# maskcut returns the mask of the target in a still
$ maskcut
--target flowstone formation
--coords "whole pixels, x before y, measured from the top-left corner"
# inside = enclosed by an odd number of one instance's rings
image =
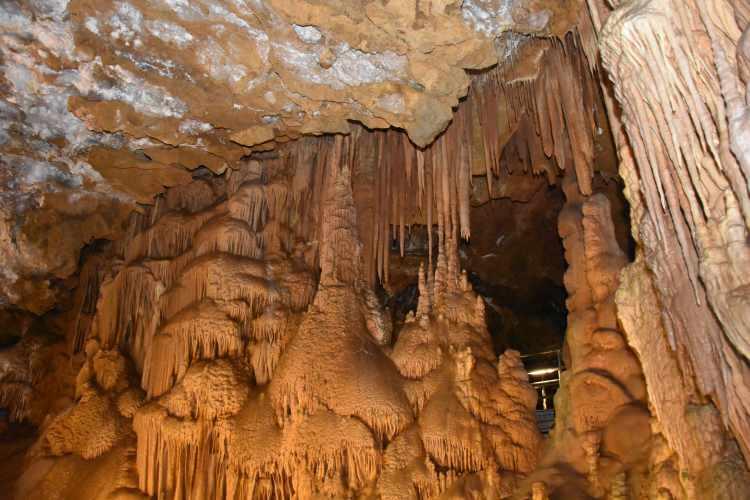
[[[568,268],[565,275],[565,285],[568,292],[567,306],[569,311],[564,351],[565,364],[569,368],[563,375],[560,390],[555,397],[556,423],[539,468],[527,482],[526,489],[543,483],[545,492],[564,498],[590,497],[597,498],[625,498],[628,491],[639,496],[647,469],[646,464],[651,443],[651,416],[647,407],[646,386],[638,359],[630,349],[618,324],[614,297],[619,281],[618,274],[628,260],[617,243],[608,199],[600,192],[587,197],[578,191],[574,175],[562,181],[567,201],[559,217],[559,232],[563,241]],[[679,491],[671,494],[680,499]]]
[[[155,498],[617,498],[747,499],[750,446],[750,290],[748,105],[750,8],[739,0],[565,0],[298,1],[278,0],[9,0],[0,5],[0,398],[0,463],[12,462],[7,439],[23,424],[39,434],[21,466],[0,467],[16,498],[84,499]],[[567,331],[555,429],[544,442],[533,424],[534,395],[517,352],[494,358],[480,286],[470,268],[469,240],[495,222],[475,207],[500,212],[498,200],[527,200],[532,187],[561,202],[546,212],[552,219],[566,197],[558,223],[567,262]],[[541,252],[503,251],[501,235],[483,235],[496,261],[531,260],[554,250],[545,237],[533,241]],[[411,314],[384,309],[404,284],[409,287]],[[612,204],[612,187],[622,181],[629,206]],[[420,239],[420,257],[407,260],[411,238]]]
[[[497,361],[485,323],[482,299],[474,294],[457,267],[456,235],[441,240],[435,273],[427,280],[423,271],[419,311],[399,334],[393,348],[391,324],[365,277],[346,145],[340,137],[332,145],[321,192],[319,248],[304,242],[305,221],[315,211],[300,211],[307,201],[279,161],[250,162],[238,171],[171,190],[150,209],[131,218],[130,235],[120,248],[122,259],[102,285],[97,311],[83,346],[85,359],[76,381],[75,403],[46,422],[15,490],[16,498],[303,498],[369,496],[394,499],[451,496],[504,499],[534,467],[542,440],[532,415],[537,400],[517,353],[508,352]]]
[[[468,92],[471,72],[512,60],[523,41],[535,35],[563,37],[580,12],[582,0],[400,1],[194,0],[6,0],[0,7],[0,186],[7,195],[0,198],[0,257],[5,263],[0,284],[0,304],[10,304],[40,314],[53,308],[60,294],[57,281],[74,275],[79,249],[94,238],[117,239],[135,203],[149,203],[167,187],[190,183],[190,172],[202,166],[216,173],[237,167],[246,154],[269,150],[304,135],[351,132],[358,123],[372,129],[402,128],[419,147],[429,145],[451,122],[453,109]]]
[[[675,461],[687,498],[717,497],[742,498],[748,494],[735,486],[746,482],[747,467],[737,455],[739,449],[747,463],[750,448],[748,396],[747,301],[749,206],[747,139],[747,37],[748,11],[743,2],[721,1],[707,3],[657,0],[636,2],[613,2],[614,11],[596,1],[589,2],[605,69],[610,73],[616,99],[622,114],[609,112],[620,160],[619,168],[630,204],[633,236],[641,250],[623,275],[624,284],[617,294],[618,313],[629,341],[642,360],[652,408],[660,420],[663,437],[675,453]],[[718,476],[734,478],[723,482],[711,479]],[[630,78],[637,70],[643,78]]]

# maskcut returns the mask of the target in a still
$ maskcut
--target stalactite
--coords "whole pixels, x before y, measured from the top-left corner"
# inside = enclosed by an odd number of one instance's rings
[[[737,102],[737,65],[724,56],[736,52],[741,32],[735,23],[732,2],[722,1],[705,6],[693,1],[654,0],[647,10],[624,4],[612,12],[599,33],[603,64],[611,73],[616,97],[622,107],[622,120],[629,143],[618,143],[622,158],[635,160],[622,162],[620,168],[632,206],[639,210],[633,235],[644,247],[644,261],[655,274],[654,284],[664,311],[663,317],[671,347],[676,353],[686,379],[694,375],[699,393],[713,399],[724,420],[736,436],[746,458],[750,455],[748,368],[745,335],[740,325],[748,324],[747,273],[741,271],[750,261],[747,234],[748,187],[739,172],[744,158],[742,150],[732,150],[732,109]],[[629,78],[634,67],[645,77]]]
[[[496,359],[485,323],[485,306],[460,268],[458,242],[471,237],[470,210],[474,176],[484,176],[492,197],[508,171],[545,175],[554,183],[561,168],[577,172],[581,193],[591,189],[595,105],[590,73],[579,70],[586,65],[573,34],[562,41],[533,40],[539,64],[531,73],[510,78],[503,67],[476,76],[470,94],[458,105],[453,123],[429,146],[417,149],[402,132],[355,129],[352,134],[301,139],[243,160],[218,178],[202,178],[168,192],[133,217],[125,239],[114,246],[119,260],[101,286],[91,277],[92,288],[101,288],[87,344],[128,354],[135,365],[126,388],[109,372],[107,355],[89,354],[79,375],[80,397],[73,407],[86,423],[115,411],[118,428],[103,431],[100,442],[86,432],[67,443],[66,420],[59,420],[47,437],[53,452],[97,458],[133,436],[119,431],[133,427],[139,490],[155,498],[287,498],[368,496],[379,489],[384,497],[398,498],[393,481],[404,482],[412,495],[503,496],[535,465],[541,441],[532,416],[536,397],[513,352]],[[427,225],[428,259],[419,272],[419,304],[393,345],[390,321],[373,288],[377,281],[388,284],[394,244],[403,258],[409,233],[415,225]],[[364,178],[372,193],[359,198],[351,185]],[[408,465],[393,463],[397,447],[413,459]],[[117,386],[116,395],[103,397],[104,387]]]
[[[71,348],[71,352],[77,353],[82,350],[87,335],[88,335],[95,312],[100,290],[106,269],[106,265],[103,258],[96,257],[92,257],[85,262],[81,269],[79,276],[79,284],[75,299],[75,307],[77,310],[75,320],[72,326],[73,332],[68,336],[72,339]]]
[[[392,185],[393,172],[395,165],[389,160],[388,156],[393,149],[393,146],[387,149],[384,177],[384,188],[383,213],[381,221],[382,230],[381,237],[381,250],[383,254],[383,282],[388,284],[390,269],[390,251],[391,241],[390,230],[392,219],[392,214],[391,210],[392,204]],[[386,138],[392,137],[392,133],[389,130],[386,134]]]
[[[363,252],[373,260],[368,275],[371,284],[376,277],[387,283],[391,242],[398,240],[399,253],[403,254],[406,228],[415,224],[425,224],[428,231],[428,242],[432,242],[433,224],[437,224],[438,238],[452,234],[455,226],[461,238],[470,238],[469,213],[472,177],[480,172],[486,177],[490,196],[508,154],[506,145],[513,144],[522,156],[523,170],[529,169],[536,174],[546,174],[550,182],[556,182],[558,169],[573,168],[577,170],[581,192],[591,193],[590,180],[593,174],[594,138],[597,133],[596,112],[597,105],[592,64],[579,48],[583,35],[576,32],[562,41],[540,40],[532,42],[540,54],[536,76],[515,81],[501,68],[478,76],[468,98],[459,105],[453,123],[425,150],[418,149],[401,134],[391,131],[374,133],[377,138],[375,204],[372,236],[365,241],[373,250]],[[366,133],[352,139],[354,151],[365,146]],[[432,247],[430,243],[428,267],[432,268]],[[483,165],[483,170],[475,172],[474,165]],[[416,182],[413,172],[416,160]]]
[[[428,238],[428,270],[431,271],[433,267],[433,210],[434,190],[433,177],[434,167],[430,156],[427,157],[430,161],[425,171],[429,174],[429,179],[427,182],[427,188],[426,192],[427,200],[427,214],[426,218]],[[427,273],[432,276],[431,272]]]
[[[112,280],[103,284],[97,308],[98,313],[95,317],[90,335],[99,338],[104,346],[108,348],[122,346],[127,340],[131,342],[130,349],[135,363],[139,370],[143,368],[144,358],[150,347],[151,341],[157,329],[159,320],[159,301],[164,291],[164,285],[155,279],[146,267],[130,266],[122,271]]]
[[[378,263],[378,277],[381,282],[385,281],[386,252],[383,250],[389,246],[389,226],[387,223],[387,208],[390,201],[387,195],[388,184],[387,180],[388,170],[388,164],[385,151],[387,135],[383,134],[380,138],[377,161],[378,176],[378,187],[377,210],[375,214],[375,222],[377,233],[376,239],[377,245],[375,252]]]

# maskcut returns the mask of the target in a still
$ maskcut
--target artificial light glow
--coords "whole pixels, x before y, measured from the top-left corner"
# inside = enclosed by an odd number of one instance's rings
[[[556,368],[541,368],[543,369],[538,369],[530,371],[527,373],[531,376],[536,376],[549,374],[557,372],[559,370]]]

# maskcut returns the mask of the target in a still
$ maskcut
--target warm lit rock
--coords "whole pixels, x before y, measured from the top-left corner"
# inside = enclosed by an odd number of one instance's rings
[[[743,499],[748,497],[750,305],[750,147],[746,88],[750,74],[749,9],[737,0],[607,0],[231,0],[7,0],[0,5],[0,471],[8,495],[20,499],[450,498]]]

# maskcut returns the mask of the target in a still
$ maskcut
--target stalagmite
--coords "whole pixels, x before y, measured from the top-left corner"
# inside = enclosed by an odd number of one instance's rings
[[[498,498],[499,469],[504,471],[504,492],[534,468],[540,441],[532,416],[536,396],[511,352],[497,364],[485,323],[484,301],[472,292],[466,274],[459,271],[458,237],[468,237],[470,160],[458,134],[426,155],[397,135],[377,133],[374,145],[397,144],[404,166],[392,155],[381,155],[383,173],[371,239],[381,249],[367,253],[359,237],[358,202],[352,192],[355,144],[362,136],[321,142],[326,154],[305,176],[323,185],[295,191],[294,181],[275,159],[249,163],[212,184],[201,181],[201,198],[169,194],[144,213],[133,217],[130,240],[120,248],[121,264],[103,284],[90,331],[75,404],[50,425],[43,436],[44,450],[51,455],[72,454],[88,459],[107,456],[134,436],[136,488],[154,498],[337,497],[380,491],[383,496],[397,498],[398,485],[408,485],[418,495],[479,492],[489,498]],[[439,221],[437,269],[421,268],[419,321],[408,324],[393,347],[391,321],[369,283],[369,268],[387,280],[392,233],[405,245],[407,221],[412,224],[420,202],[412,187],[426,186],[421,196]],[[292,145],[286,154],[293,171],[299,171],[296,161],[312,160]],[[319,238],[312,260],[302,246],[310,236]],[[393,462],[402,451],[414,459],[406,469]],[[126,365],[118,350],[132,357],[134,366]],[[363,259],[367,254],[378,262],[375,267]],[[319,210],[304,209],[317,202]]]
[[[432,280],[433,286],[444,290],[434,290],[431,296],[441,298],[431,305],[425,287],[424,268],[420,268],[419,318],[408,322],[400,334],[391,355],[401,373],[415,380],[408,386],[409,394],[422,394],[411,401],[418,415],[417,424],[426,451],[436,460],[438,466],[462,473],[461,480],[451,487],[455,494],[467,494],[475,488],[469,478],[495,467],[526,473],[533,469],[540,444],[540,436],[528,413],[536,405],[536,395],[524,376],[515,375],[505,367],[512,363],[512,353],[501,357],[497,370],[492,368],[495,363],[482,313],[478,320],[475,314],[478,299],[470,289],[462,290],[458,285],[460,279],[456,271]],[[438,261],[445,261],[444,252],[457,252],[456,246],[449,244],[442,249]],[[445,485],[439,481],[430,488],[445,492]],[[526,398],[516,399],[519,393],[525,394]],[[418,469],[414,474],[424,474]]]
[[[632,0],[404,2],[166,2],[163,8],[142,2],[38,1],[0,5],[0,457],[0,473],[12,498],[201,500],[362,498],[385,499],[745,499],[750,481],[750,95],[750,7],[737,0]]]
[[[598,498],[617,490],[620,473],[639,474],[635,465],[643,461],[651,439],[650,415],[646,405],[646,389],[641,368],[635,355],[630,351],[618,326],[614,296],[619,284],[618,274],[627,261],[616,240],[608,199],[601,192],[590,196],[582,195],[573,172],[562,180],[567,202],[560,215],[559,228],[569,266],[565,276],[565,285],[568,291],[568,327],[565,344],[566,365],[570,368],[563,376],[560,391],[556,397],[557,414],[555,428],[540,468],[530,477],[529,481],[543,481],[552,493],[565,485],[564,469],[587,478],[585,494]]]

